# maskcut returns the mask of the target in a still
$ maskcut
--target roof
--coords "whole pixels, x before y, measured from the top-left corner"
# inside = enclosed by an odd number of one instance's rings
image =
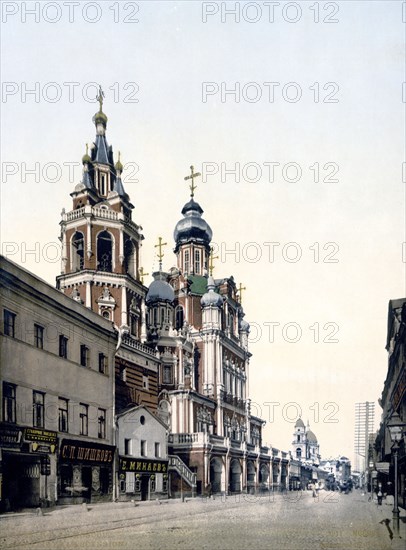
[[[304,428],[305,428],[305,426],[301,418],[302,417],[299,417],[296,422],[295,424],[295,428],[299,427]]]
[[[190,292],[203,296],[206,292],[207,288],[207,281],[206,277],[202,276],[197,276],[193,275],[188,277],[188,281],[190,282],[190,286],[189,288]]]
[[[118,419],[129,414],[142,409],[148,413],[151,417],[159,423],[167,430],[168,428],[163,421],[151,412],[146,406],[142,405],[137,405],[135,406],[130,406],[126,408],[116,415],[117,419]]]
[[[314,433],[310,430],[308,430],[306,434],[307,440],[310,442],[317,443],[317,438]]]

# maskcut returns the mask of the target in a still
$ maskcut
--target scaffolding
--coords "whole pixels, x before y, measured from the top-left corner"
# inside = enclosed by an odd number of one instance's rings
[[[374,432],[374,426],[375,402],[368,402],[356,403],[355,406],[355,435],[354,440],[355,462],[355,470],[366,473],[368,471],[369,461],[371,436]]]

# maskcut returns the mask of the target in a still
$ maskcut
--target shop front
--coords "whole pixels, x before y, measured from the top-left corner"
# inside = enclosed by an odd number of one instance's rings
[[[55,453],[57,445],[57,433],[52,431],[34,428],[14,426],[1,423],[0,430],[1,464],[1,511],[17,510],[28,507],[49,506],[55,502],[56,488],[56,462]]]
[[[119,500],[153,500],[163,498],[168,498],[168,460],[156,460],[123,456],[119,456]]]
[[[107,445],[80,440],[72,440],[64,439],[61,443],[59,454],[58,469],[58,504],[73,504],[87,502],[100,502],[112,500],[113,490],[113,468],[115,447]]]

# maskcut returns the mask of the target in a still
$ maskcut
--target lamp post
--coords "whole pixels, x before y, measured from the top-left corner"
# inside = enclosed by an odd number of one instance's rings
[[[399,443],[402,439],[403,427],[405,426],[402,422],[397,412],[395,410],[389,419],[387,425],[393,445],[392,446],[392,450],[394,458],[394,506],[392,511],[393,515],[393,521],[394,533],[396,537],[399,537],[399,519],[398,496],[398,457]]]

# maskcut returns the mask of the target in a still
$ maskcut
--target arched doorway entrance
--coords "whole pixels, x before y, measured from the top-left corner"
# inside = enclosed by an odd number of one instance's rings
[[[211,491],[213,494],[222,492],[221,491],[222,473],[223,469],[223,465],[221,459],[217,457],[212,457],[210,464],[210,475]]]
[[[247,466],[247,490],[248,494],[254,494],[255,492],[256,471],[254,463],[252,461],[248,461]]]
[[[260,489],[264,492],[267,488],[268,490],[269,482],[269,467],[265,464],[261,464],[259,474],[259,479]]]
[[[233,458],[230,465],[229,480],[230,493],[237,493],[241,492],[241,466],[239,460]]]

